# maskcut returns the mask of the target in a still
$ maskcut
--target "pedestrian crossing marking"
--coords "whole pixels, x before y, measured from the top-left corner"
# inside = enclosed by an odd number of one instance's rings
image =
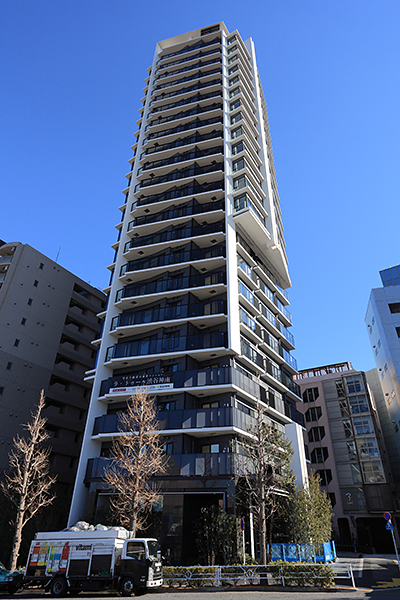
[[[372,586],[374,588],[389,588],[400,587],[400,578],[393,578],[392,581],[378,581],[377,584]]]

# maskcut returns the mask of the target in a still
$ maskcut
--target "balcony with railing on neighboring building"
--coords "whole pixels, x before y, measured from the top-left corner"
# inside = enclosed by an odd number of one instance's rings
[[[144,144],[152,140],[157,139],[161,137],[165,137],[179,133],[201,128],[223,122],[222,116],[217,116],[212,118],[202,120],[197,118],[193,121],[181,124],[169,129],[165,129],[160,131],[156,131],[148,134],[148,136],[144,140]]]
[[[173,205],[162,211],[155,213],[143,215],[135,218],[128,223],[127,231],[129,232],[134,228],[143,225],[151,224],[171,220],[188,216],[192,216],[209,212],[220,211],[224,210],[225,204],[224,200],[216,200],[202,204],[192,200],[190,202],[179,205]]]
[[[199,165],[195,163],[185,168],[172,171],[157,177],[151,177],[141,180],[135,187],[135,193],[139,191],[142,188],[157,185],[200,175],[224,170],[224,166],[223,162],[218,162],[214,161],[210,164],[204,165]]]
[[[174,155],[161,160],[146,162],[138,171],[138,176],[144,172],[150,170],[179,163],[219,154],[223,155],[223,146],[214,146],[210,148],[199,149],[197,146],[192,150]]]
[[[168,93],[163,92],[153,98],[149,104],[149,107],[151,107],[157,102],[162,101],[166,99],[171,98],[188,93],[217,85],[220,86],[222,85],[222,76],[205,81],[199,81],[196,83],[187,87],[172,91]],[[204,75],[201,77],[205,77]]]
[[[132,206],[132,210],[134,207],[145,206],[168,201],[187,196],[193,196],[224,189],[224,181],[222,180],[213,181],[206,183],[200,184],[195,180],[188,184],[178,187],[174,187],[161,193],[148,196],[141,196]]]
[[[145,151],[141,153],[140,160],[143,160],[145,157],[155,153],[161,152],[188,145],[196,144],[218,138],[222,138],[223,134],[222,129],[215,130],[202,134],[197,132],[185,138],[179,138],[161,145],[157,143],[154,144],[154,146],[148,147]]]

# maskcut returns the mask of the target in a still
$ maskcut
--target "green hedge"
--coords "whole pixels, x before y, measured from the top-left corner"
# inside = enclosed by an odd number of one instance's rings
[[[269,568],[272,576],[278,579],[283,576],[285,581],[285,585],[323,587],[333,585],[334,581],[334,573],[332,569],[329,565],[318,563],[299,563],[280,561],[276,561]]]

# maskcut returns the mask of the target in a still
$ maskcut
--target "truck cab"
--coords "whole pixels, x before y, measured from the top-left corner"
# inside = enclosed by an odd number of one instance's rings
[[[122,549],[119,578],[122,593],[124,593],[124,587],[129,589],[132,585],[125,580],[135,577],[135,588],[145,587],[149,588],[158,587],[162,578],[161,547],[156,539],[146,539],[136,539],[126,540]]]

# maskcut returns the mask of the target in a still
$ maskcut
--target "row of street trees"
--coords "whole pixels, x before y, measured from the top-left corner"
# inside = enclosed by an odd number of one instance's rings
[[[291,465],[293,450],[285,435],[270,424],[262,410],[258,410],[255,424],[236,445],[232,454],[238,494],[243,507],[252,510],[257,524],[261,564],[266,564],[271,558],[268,550],[271,546],[274,524],[277,517],[287,516],[293,542],[324,542],[330,540],[332,511],[330,501],[319,485],[319,478],[312,473],[307,487],[296,488]],[[153,400],[144,390],[128,399],[126,410],[119,415],[119,435],[114,438],[110,463],[104,478],[105,483],[114,492],[110,499],[114,519],[131,531],[133,537],[145,528],[149,513],[159,498],[159,490],[153,482],[153,476],[165,473],[167,466],[162,434],[157,428],[157,411]],[[10,564],[13,570],[16,566],[24,524],[54,500],[50,490],[56,479],[50,473],[49,457],[50,449],[42,446],[49,436],[45,428],[46,420],[41,415],[46,400],[42,391],[36,412],[32,414],[32,421],[25,426],[28,432],[27,438],[16,437],[10,457],[10,468],[1,485],[2,493],[16,506],[15,529]],[[216,559],[231,562],[236,559],[237,520],[218,507],[203,510],[195,528],[202,559],[212,564]]]

